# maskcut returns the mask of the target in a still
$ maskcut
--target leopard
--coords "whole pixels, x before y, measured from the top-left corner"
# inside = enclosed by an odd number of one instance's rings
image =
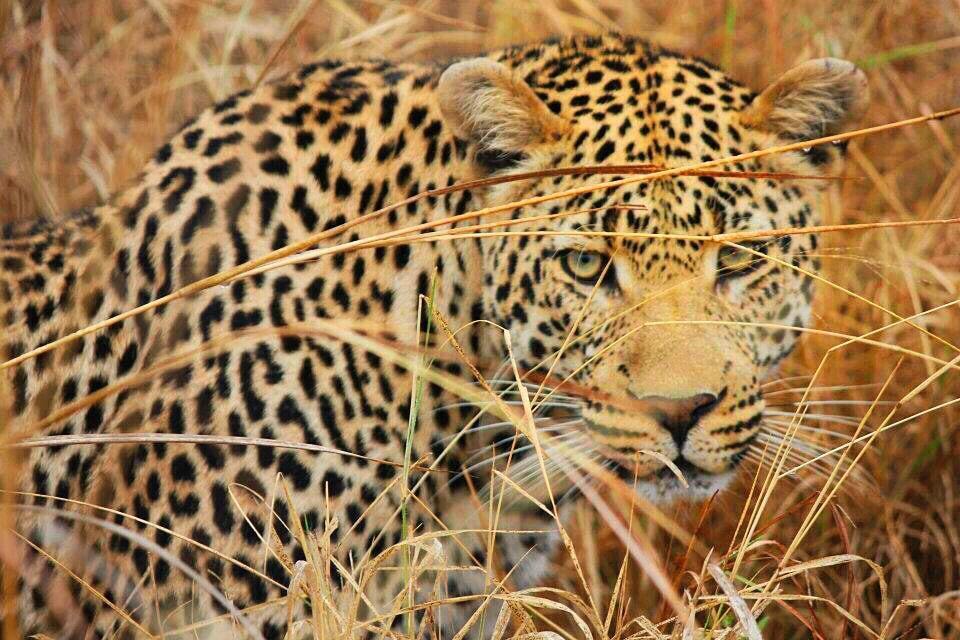
[[[485,607],[496,618],[490,594],[535,587],[549,577],[565,515],[602,476],[627,484],[635,497],[656,504],[703,499],[727,489],[765,427],[762,382],[791,351],[811,316],[818,235],[777,232],[819,224],[826,184],[843,169],[845,143],[798,144],[848,130],[859,121],[869,97],[865,74],[851,62],[829,57],[802,62],[757,93],[712,64],[630,36],[612,33],[558,38],[430,64],[381,60],[321,60],[238,93],[200,112],[158,149],[131,184],[105,202],[66,216],[5,225],[0,245],[6,432],[13,439],[17,518],[3,570],[17,575],[19,626],[24,632],[64,638],[137,637],[171,631],[174,611],[211,624],[182,627],[195,637],[299,637],[290,620],[353,621],[330,637],[392,637],[405,630],[406,610],[439,637],[452,637]],[[255,260],[304,242],[308,245],[274,263]],[[484,499],[510,491],[495,518]],[[457,600],[436,610],[418,604],[442,597]],[[684,170],[732,157],[715,171]],[[213,285],[179,291],[234,269]],[[714,239],[740,233],[739,243]]]

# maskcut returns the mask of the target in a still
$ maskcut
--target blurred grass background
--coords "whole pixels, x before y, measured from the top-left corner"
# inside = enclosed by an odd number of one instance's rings
[[[178,0],[0,1],[0,220],[24,219],[42,213],[54,216],[101,201],[135,177],[146,158],[184,120],[227,94],[316,58],[333,56],[428,60],[461,55],[558,34],[618,30],[709,59],[757,90],[795,63],[825,54],[855,60],[868,72],[874,97],[864,125],[873,125],[960,105],[960,0],[759,0],[645,1],[595,0]],[[853,552],[879,564],[889,585],[888,603],[882,607],[876,576],[863,562],[808,572],[783,584],[784,590],[834,601],[883,638],[960,638],[960,408],[950,404],[882,434],[863,460],[876,486],[861,485],[837,499],[803,541],[798,561]],[[819,287],[816,328],[859,336],[894,322],[889,310],[906,317],[946,305],[915,320],[940,341],[901,323],[871,337],[951,361],[960,342],[960,230],[955,225],[831,234],[823,238],[823,275],[840,288]],[[847,180],[825,198],[825,224],[957,217],[960,197],[959,121],[941,121],[881,134],[852,144]],[[830,353],[818,386],[846,386],[842,392],[822,391],[821,398],[871,401],[884,381],[898,362],[889,350],[855,344]],[[744,576],[773,564],[794,535],[822,480],[803,473],[785,484],[760,521],[765,542],[744,567]],[[768,606],[761,620],[767,638],[872,637],[825,604],[800,600]],[[608,598],[624,551],[586,508],[576,515],[575,537],[595,598]],[[751,480],[747,476],[735,491],[719,496],[702,517],[702,505],[678,505],[669,512],[720,554],[728,550]],[[660,605],[656,591],[631,569],[628,601],[616,632],[623,638],[641,630],[629,621],[641,614],[656,620]],[[950,371],[898,410],[902,418],[958,398],[960,376]],[[838,340],[811,335],[784,368],[784,375],[811,374]],[[897,400],[938,368],[927,360],[906,358],[883,399]],[[703,558],[689,557],[651,527],[650,537],[663,541],[663,555],[682,588],[690,588]],[[555,583],[574,592],[580,589],[571,568],[560,565]],[[830,405],[828,412],[860,419],[864,405]]]

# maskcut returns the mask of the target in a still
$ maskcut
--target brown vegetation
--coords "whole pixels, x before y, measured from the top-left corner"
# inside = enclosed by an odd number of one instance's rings
[[[824,402],[816,412],[831,415],[820,426],[841,435],[813,434],[830,448],[856,432],[863,438],[845,451],[868,473],[846,477],[837,491],[843,466],[797,469],[791,457],[776,487],[764,487],[765,469],[707,505],[676,505],[666,514],[694,537],[672,536],[646,518],[634,519],[632,537],[653,549],[687,604],[699,608],[695,620],[673,620],[662,595],[629,556],[606,518],[584,504],[570,533],[581,567],[561,559],[553,586],[596,603],[595,620],[603,620],[616,594],[612,621],[596,625],[581,611],[595,637],[666,637],[696,628],[707,637],[722,637],[737,619],[729,600],[751,607],[765,638],[960,638],[960,454],[957,355],[960,338],[960,228],[954,224],[870,229],[872,223],[957,218],[960,197],[959,120],[935,120],[858,139],[851,144],[848,179],[831,188],[823,223],[861,227],[824,235],[823,270],[814,328],[785,367],[780,399],[786,404],[803,396]],[[368,0],[76,0],[69,2],[14,0],[0,4],[0,214],[5,220],[60,213],[101,201],[135,176],[144,160],[181,122],[207,105],[262,78],[322,56],[435,59],[558,34],[616,29],[710,59],[757,88],[803,59],[828,55],[856,60],[868,74],[874,94],[864,127],[960,106],[960,4],[952,0],[837,1],[794,0],[670,2],[603,0]],[[525,602],[537,629],[579,639],[584,634],[564,612],[549,612]],[[869,335],[872,344],[842,338]]]

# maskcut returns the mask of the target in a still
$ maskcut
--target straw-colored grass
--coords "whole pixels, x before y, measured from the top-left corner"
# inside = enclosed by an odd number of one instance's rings
[[[816,321],[782,371],[784,382],[767,389],[782,404],[784,433],[793,429],[790,417],[799,402],[838,435],[815,434],[835,456],[816,461],[770,448],[768,466],[742,475],[733,489],[704,504],[674,504],[663,513],[637,504],[614,486],[602,495],[582,484],[587,499],[576,509],[550,582],[531,592],[491,591],[508,603],[496,630],[512,616],[511,633],[555,633],[564,638],[764,637],[769,638],[960,638],[960,379],[957,356],[960,345],[960,170],[957,119],[932,120],[855,137],[845,180],[834,181],[826,203]],[[423,60],[467,53],[556,34],[617,29],[708,58],[757,88],[801,60],[826,54],[855,60],[869,73],[873,96],[865,128],[960,106],[960,4],[952,0],[637,2],[614,0],[371,0],[360,2],[341,0],[75,0],[71,2],[0,1],[0,216],[6,220],[53,215],[102,201],[132,178],[149,155],[183,120],[233,91],[315,58],[372,56]],[[318,604],[329,590],[317,568],[334,561],[328,536],[293,531],[314,552],[307,565],[291,566],[291,586]],[[314,331],[361,344],[388,359],[416,369],[431,352],[375,341],[336,321],[290,331]],[[411,578],[428,574],[439,533],[405,541],[401,565]],[[338,618],[321,605],[301,625],[316,638],[374,621]],[[429,369],[421,374],[475,401],[484,397],[478,389]],[[536,391],[516,407],[493,407],[524,430]],[[421,309],[442,339],[456,338],[426,300]],[[510,233],[510,228],[459,227],[460,233]],[[417,237],[456,242],[445,230]],[[18,443],[20,447],[65,444],[42,439]],[[10,509],[0,509],[0,530],[10,526]],[[392,614],[403,615],[410,602],[398,601]],[[369,559],[368,575],[388,558]],[[409,470],[424,461],[392,461]],[[111,514],[91,512],[83,517],[104,520]],[[540,447],[536,431],[525,432]]]

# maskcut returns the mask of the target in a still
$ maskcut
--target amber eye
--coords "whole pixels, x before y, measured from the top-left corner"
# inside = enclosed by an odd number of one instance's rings
[[[720,247],[717,258],[717,280],[740,277],[757,269],[764,263],[764,258],[748,250],[765,254],[767,242],[744,242],[740,243],[744,248],[726,245]]]
[[[609,257],[601,253],[576,250],[566,250],[559,257],[564,270],[567,274],[579,282],[584,284],[593,285],[597,283],[603,274]],[[612,272],[611,268],[608,272]]]

